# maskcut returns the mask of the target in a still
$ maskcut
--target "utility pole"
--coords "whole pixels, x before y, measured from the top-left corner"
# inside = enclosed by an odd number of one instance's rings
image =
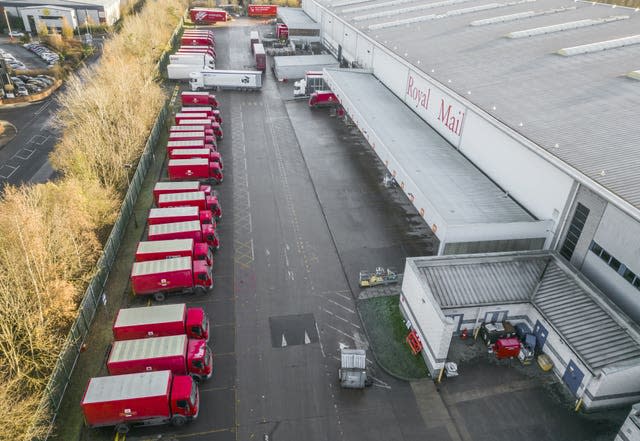
[[[4,16],[6,21],[7,27],[9,31],[10,40],[13,41],[12,31],[11,28],[6,9],[6,7],[3,7]]]

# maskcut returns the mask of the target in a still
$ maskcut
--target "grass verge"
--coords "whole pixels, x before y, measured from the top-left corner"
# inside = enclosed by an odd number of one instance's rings
[[[391,374],[400,378],[411,379],[424,378],[428,376],[428,371],[422,357],[413,355],[405,339],[408,332],[399,308],[399,295],[358,300],[357,305],[366,329],[369,340],[378,362]]]

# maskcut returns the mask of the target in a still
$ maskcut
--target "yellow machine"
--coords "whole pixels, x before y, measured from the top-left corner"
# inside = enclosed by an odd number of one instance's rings
[[[371,273],[367,271],[360,271],[359,276],[359,286],[363,288],[367,287],[371,287],[379,285],[384,285],[388,284],[397,283],[398,279],[398,275],[394,272],[388,269],[385,269],[381,267],[377,267],[374,273]]]

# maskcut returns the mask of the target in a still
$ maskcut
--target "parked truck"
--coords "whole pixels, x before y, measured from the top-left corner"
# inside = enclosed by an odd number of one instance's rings
[[[190,376],[175,375],[168,371],[149,372],[112,376],[90,378],[82,399],[81,405],[86,425],[91,428],[114,426],[118,434],[127,434],[132,426],[146,426],[168,424],[179,427],[196,418],[199,412],[199,393],[197,385]]]
[[[220,167],[220,171],[224,169],[222,157],[220,153],[208,147],[204,148],[175,148],[175,147],[169,150],[169,158],[174,159],[205,158],[218,163]]]
[[[213,372],[213,356],[205,340],[199,339],[189,339],[185,334],[179,335],[147,338],[131,340],[115,341],[112,346],[106,365],[110,375],[118,375],[142,372],[162,371],[169,370],[175,375],[189,375],[197,383],[210,378]]]
[[[181,102],[183,106],[195,106],[210,105],[216,108],[220,107],[217,99],[215,95],[208,92],[188,91],[183,91],[180,96],[181,98]]]
[[[170,159],[168,165],[168,171],[169,179],[173,181],[188,180],[197,179],[212,182],[219,184],[223,182],[224,177],[221,169],[218,163],[206,159],[198,158],[192,158],[188,159]]]
[[[197,28],[195,29],[185,29],[183,33],[183,36],[204,36],[208,37],[211,42],[215,45],[215,35],[213,31],[207,29]]]
[[[174,131],[172,129],[169,133],[168,142],[177,141],[200,141],[207,145],[211,146],[217,150],[217,143],[216,138],[213,134],[211,135],[206,135],[204,129],[200,131]]]
[[[181,119],[178,125],[204,125],[212,130],[214,135],[219,139],[223,139],[223,132],[221,127],[219,123],[212,118],[203,118],[199,119]]]
[[[309,99],[309,106],[312,107],[335,106],[340,104],[337,98],[333,92],[324,90],[322,91],[317,91],[312,93]]]
[[[254,45],[254,49],[255,65],[257,70],[266,71],[266,55],[263,44],[258,43]]]
[[[187,132],[204,131],[205,136],[214,136],[213,129],[204,125],[174,125],[170,127],[170,133],[179,132]]]
[[[192,72],[190,76],[190,86],[192,91],[217,88],[226,89],[257,90],[262,87],[262,71],[256,71],[215,70],[215,71],[202,70],[197,72]]]
[[[183,139],[177,140],[173,139],[168,141],[167,146],[167,151],[171,154],[174,150],[178,149],[205,148],[212,150],[213,152],[217,152],[217,146],[202,139]],[[188,132],[180,132],[183,133],[190,133]]]
[[[288,26],[283,23],[278,23],[276,26],[276,38],[280,40],[284,40],[288,39],[289,31]]]
[[[219,248],[219,241],[213,224],[203,224],[198,221],[186,221],[182,222],[175,222],[171,223],[150,225],[148,231],[147,239],[150,241],[178,239],[186,239],[190,238],[197,242],[203,242],[213,249]]]
[[[220,124],[222,124],[222,118],[220,110],[215,109],[211,106],[184,106],[180,109],[180,113],[207,113],[206,118],[211,118],[215,120]]]
[[[114,340],[126,340],[153,337],[185,334],[190,338],[209,340],[210,332],[210,322],[204,310],[199,307],[188,307],[184,304],[174,304],[120,309],[117,314],[112,329]]]
[[[277,5],[263,5],[251,4],[247,6],[247,12],[249,17],[277,17]]]
[[[215,47],[215,43],[211,37],[206,35],[190,34],[192,35],[182,35],[180,42],[181,46],[196,46]]]
[[[216,226],[213,213],[211,210],[202,210],[196,206],[171,206],[173,207],[161,208],[152,208],[149,213],[148,220],[148,225],[155,225],[167,223],[195,221],[199,221],[203,224],[211,224]]]
[[[211,69],[215,69],[215,59],[211,55],[204,53],[198,53],[178,52],[169,56],[170,63],[175,64],[185,64],[197,66],[204,66]]]
[[[178,53],[203,53],[209,55],[215,59],[217,57],[216,52],[214,47],[210,46],[201,46],[183,45],[178,48]]]
[[[226,10],[207,8],[191,8],[190,12],[189,10],[191,20],[197,24],[214,24],[218,22],[225,22],[228,18]]]
[[[202,191],[207,196],[215,196],[217,201],[217,194],[213,192],[211,186],[203,184],[197,181],[185,181],[177,182],[163,181],[155,183],[154,190],[153,189],[154,201],[158,205],[159,196],[162,194],[172,193],[193,192]]]
[[[203,294],[213,287],[212,267],[201,260],[194,260],[189,257],[175,258],[141,262],[134,262],[131,275],[131,283],[134,296],[151,296],[158,302],[164,301],[167,294],[179,294],[190,293]]]
[[[215,70],[211,69],[204,65],[200,66],[195,65],[191,64],[181,64],[171,63],[167,65],[167,77],[172,80],[190,80],[191,77],[190,74],[196,72],[215,72]]]
[[[135,262],[140,262],[180,257],[190,257],[194,260],[201,260],[212,266],[214,262],[213,256],[209,247],[206,243],[196,242],[192,239],[171,239],[173,240],[153,241],[143,241],[139,242],[135,257]]]

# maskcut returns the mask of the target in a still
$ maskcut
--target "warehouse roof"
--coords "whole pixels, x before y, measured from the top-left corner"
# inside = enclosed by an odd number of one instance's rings
[[[640,75],[631,73],[640,69],[640,15],[632,9],[570,0],[507,0],[496,2],[481,0],[376,0],[370,1],[348,0],[339,1],[316,0],[345,20],[418,68],[588,177],[640,209],[640,156],[637,149],[640,142],[638,112],[640,102]]]
[[[369,127],[374,127],[376,136],[383,142],[404,171],[431,201],[440,215],[450,224],[529,222],[536,220],[462,155],[417,115],[371,74],[357,71],[334,69],[325,69],[328,80],[336,83],[346,96],[340,96],[341,100],[346,98],[358,108]]]
[[[640,364],[640,333],[638,327],[603,294],[573,268],[564,263],[555,252],[543,251],[528,252],[410,258],[407,263],[415,265],[440,307],[446,308],[528,302],[538,311],[591,370],[623,362]]]
[[[319,24],[309,17],[302,9],[298,8],[278,7],[277,15],[289,29],[311,29],[318,30],[320,29]]]

